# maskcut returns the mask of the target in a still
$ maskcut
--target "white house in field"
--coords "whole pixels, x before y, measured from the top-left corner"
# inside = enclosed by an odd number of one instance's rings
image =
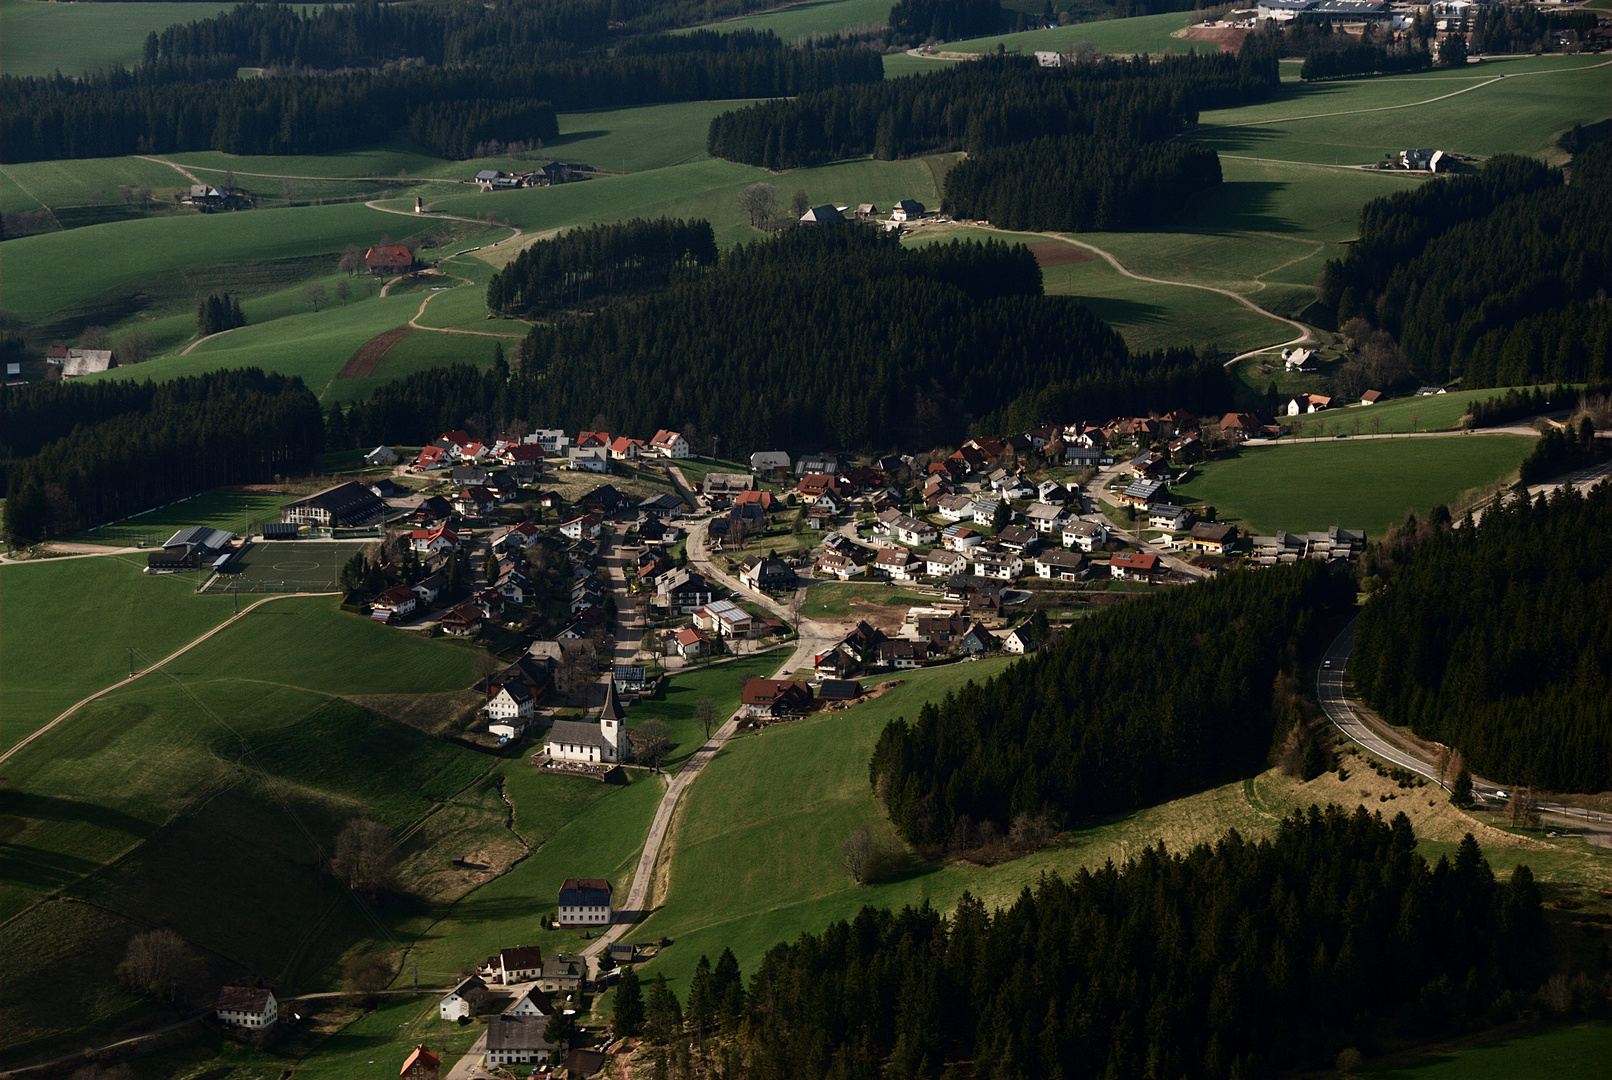
[[[220,989],[217,1005],[217,1018],[226,1025],[256,1030],[266,1030],[277,1022],[277,1001],[269,989],[227,986]]]
[[[690,448],[688,442],[679,432],[662,429],[657,431],[650,444],[651,450],[664,457],[674,459],[687,459],[690,455]]]
[[[612,887],[606,879],[567,879],[559,890],[557,922],[563,927],[590,926],[605,926],[613,922]]]
[[[624,712],[617,696],[615,684],[613,679],[607,686],[606,701],[598,722],[555,720],[545,740],[545,753],[554,760],[598,764],[616,764],[626,760],[631,755],[631,743],[624,724]]]
[[[489,994],[487,985],[479,976],[471,975],[446,995],[439,1003],[439,1015],[443,1021],[453,1021],[474,1016]]]

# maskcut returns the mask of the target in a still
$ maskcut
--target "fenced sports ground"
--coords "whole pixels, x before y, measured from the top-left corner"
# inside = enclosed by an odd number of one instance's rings
[[[256,542],[232,562],[226,571],[212,576],[203,591],[214,593],[236,591],[243,593],[287,592],[329,592],[338,590],[341,569],[352,556],[366,548],[366,541],[321,541]]]

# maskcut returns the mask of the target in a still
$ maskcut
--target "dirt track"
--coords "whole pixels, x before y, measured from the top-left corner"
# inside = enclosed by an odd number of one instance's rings
[[[337,379],[359,378],[373,375],[388,351],[399,341],[415,331],[415,326],[403,325],[378,335],[368,341],[352,355],[337,375]]]

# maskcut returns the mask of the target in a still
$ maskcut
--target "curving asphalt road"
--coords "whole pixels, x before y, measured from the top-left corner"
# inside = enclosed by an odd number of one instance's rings
[[[1352,652],[1356,622],[1352,620],[1325,651],[1316,679],[1317,699],[1331,722],[1347,737],[1375,756],[1395,766],[1423,777],[1448,791],[1447,785],[1439,779],[1435,764],[1406,745],[1385,736],[1369,714],[1357,710],[1350,698],[1346,677],[1348,660]],[[1592,822],[1612,822],[1612,816],[1558,803],[1541,801],[1536,804],[1540,811]],[[1480,802],[1504,805],[1499,793],[1505,790],[1503,786],[1473,775],[1473,794]]]

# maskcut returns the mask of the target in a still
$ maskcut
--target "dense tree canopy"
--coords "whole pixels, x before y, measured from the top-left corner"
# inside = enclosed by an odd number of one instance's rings
[[[1427,865],[1408,820],[1313,807],[1284,818],[1272,840],[1250,841],[1231,831],[1216,843],[1173,854],[1151,847],[1122,867],[1043,877],[1012,904],[994,913],[966,893],[949,919],[929,907],[873,910],[770,949],[752,979],[741,1034],[747,1057],[744,1075],[764,1080],[937,1078],[955,1061],[982,1080],[1046,1080],[1081,1077],[1247,1080],[1301,1070],[1329,1070],[1342,1048],[1373,1045],[1380,1036],[1431,1037],[1471,1018],[1513,1018],[1541,974],[1544,929],[1538,888],[1526,866],[1500,885],[1469,834],[1453,859]]]
[[[915,45],[930,41],[952,41],[988,35],[1007,28],[1011,14],[1004,10],[998,0],[899,0],[891,8],[888,20],[888,40],[893,45]]]
[[[1608,379],[1612,374],[1612,308],[1602,301],[1612,281],[1612,144],[1597,144],[1574,159],[1570,183],[1563,184],[1563,173],[1531,159],[1503,155],[1490,159],[1479,173],[1430,181],[1414,190],[1371,201],[1362,211],[1359,239],[1343,259],[1328,262],[1322,288],[1324,301],[1336,306],[1340,321],[1362,315],[1397,338],[1419,379],[1440,383],[1459,376],[1466,387]]]
[[[488,283],[487,301],[490,311],[534,315],[551,310],[578,307],[600,298],[669,284],[679,272],[696,273],[715,264],[718,253],[713,229],[708,221],[660,218],[577,229],[527,247]]]
[[[1602,483],[1586,497],[1568,488],[1530,504],[1525,499],[1485,513],[1478,527],[1424,527],[1418,543],[1361,612],[1350,667],[1359,691],[1388,720],[1461,750],[1473,771],[1501,783],[1536,785],[1559,791],[1594,792],[1612,788],[1612,484]]]
[[[273,482],[277,475],[303,475],[316,469],[323,446],[323,421],[317,401],[299,379],[248,368],[188,377],[126,393],[82,394],[73,384],[45,383],[31,385],[15,413],[24,418],[30,443],[60,430],[65,422],[59,403],[50,400],[54,391],[75,402],[91,401],[102,419],[76,426],[27,457],[9,462],[6,479],[6,531],[28,541],[65,535],[223,485]]]
[[[1279,719],[1272,692],[1277,673],[1312,646],[1327,616],[1351,605],[1355,589],[1349,576],[1312,563],[1221,575],[1214,581],[1133,602],[1073,624],[1059,642],[982,684],[970,683],[940,702],[925,704],[913,721],[901,718],[886,725],[869,763],[869,777],[900,835],[917,846],[964,849],[975,846],[977,829],[1006,835],[1016,818],[1046,814],[1056,823],[1148,805],[1263,769]]]

